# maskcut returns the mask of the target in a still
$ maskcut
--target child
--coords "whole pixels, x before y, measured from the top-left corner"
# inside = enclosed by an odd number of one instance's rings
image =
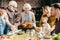
[[[40,29],[38,33],[38,35],[40,38],[45,36],[50,35],[50,25],[46,22],[48,21],[48,17],[45,15],[44,15],[41,20],[42,21],[42,25],[41,23],[42,27],[40,27]]]

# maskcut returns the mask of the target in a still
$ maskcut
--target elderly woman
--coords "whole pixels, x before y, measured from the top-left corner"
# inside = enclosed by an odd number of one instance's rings
[[[22,26],[23,24],[22,29],[23,30],[30,35],[30,31],[31,32],[31,36],[35,31],[34,28],[36,28],[36,24],[35,17],[34,13],[31,11],[30,12],[31,8],[31,5],[29,3],[25,3],[23,7],[23,11],[24,10],[21,14],[21,21],[22,19],[21,24]],[[30,39],[29,36],[27,40],[29,40]],[[34,40],[34,38],[33,38],[30,40]]]
[[[16,27],[10,23],[8,19],[8,17],[6,11],[2,6],[0,9],[0,35],[4,35],[4,30],[7,24],[11,29],[13,32],[12,28],[13,30],[13,27]]]
[[[21,13],[21,17],[22,21],[21,22],[22,24],[26,24],[27,27],[28,24],[32,26],[29,27],[33,26],[35,29],[36,25],[35,16],[33,12],[31,11],[30,11],[32,7],[31,6],[29,3],[25,3],[23,7],[24,12]]]

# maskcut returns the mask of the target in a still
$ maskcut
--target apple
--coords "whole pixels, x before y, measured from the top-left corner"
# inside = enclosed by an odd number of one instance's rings
[[[1,39],[1,35],[0,37]]]
[[[6,36],[1,36],[1,38],[6,38]]]
[[[9,39],[14,38],[11,36],[6,37]]]

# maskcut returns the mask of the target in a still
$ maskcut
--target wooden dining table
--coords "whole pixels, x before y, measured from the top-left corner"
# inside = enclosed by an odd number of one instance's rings
[[[23,35],[19,35],[11,36],[13,37],[8,40],[26,40],[26,35],[28,34],[21,34]],[[37,36],[34,36],[34,40],[38,40]]]
[[[8,40],[26,40],[27,35],[26,37],[26,35],[28,34],[24,33],[20,35],[18,35],[12,36],[11,34],[12,38],[10,39]],[[33,36],[34,40],[40,40],[38,36],[39,35],[35,35]],[[30,29],[30,30],[35,28],[19,28],[22,29]],[[52,40],[52,38],[50,39],[43,39],[46,40]],[[32,37],[31,35],[30,38]]]

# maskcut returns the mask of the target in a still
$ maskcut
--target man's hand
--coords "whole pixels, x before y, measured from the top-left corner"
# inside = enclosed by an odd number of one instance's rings
[[[12,26],[11,29],[13,31],[14,31],[18,30],[16,26]]]

